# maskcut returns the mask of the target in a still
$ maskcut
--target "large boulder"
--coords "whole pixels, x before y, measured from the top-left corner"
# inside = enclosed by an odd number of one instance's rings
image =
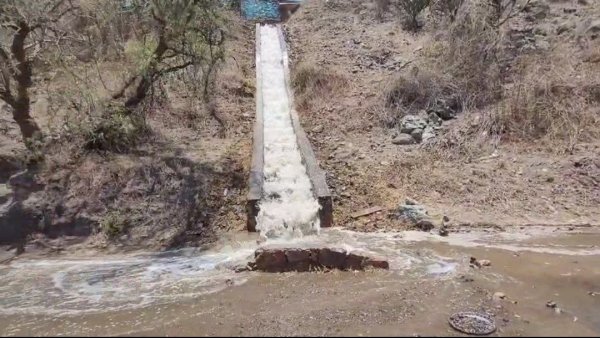
[[[400,204],[396,212],[396,217],[406,219],[412,223],[416,223],[424,219],[428,219],[429,217],[428,213],[425,207],[421,205],[416,204],[411,204],[405,203],[407,204]]]
[[[392,139],[392,143],[398,145],[407,145],[414,144],[415,142],[415,140],[412,135],[401,133]]]
[[[415,130],[420,129],[424,129],[427,125],[427,119],[416,115],[407,115],[402,118],[400,125],[400,133],[411,134]]]
[[[427,109],[428,115],[435,114],[443,120],[449,120],[455,118],[461,107],[460,101],[457,98],[451,97],[447,98],[439,98],[434,101]]]

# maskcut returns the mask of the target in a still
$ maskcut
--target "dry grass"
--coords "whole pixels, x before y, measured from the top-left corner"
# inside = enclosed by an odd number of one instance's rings
[[[501,36],[499,31],[489,25],[490,9],[472,2],[463,4],[461,11],[452,8],[455,18],[447,21],[440,38],[431,42],[423,51],[423,56],[409,74],[402,75],[393,81],[385,91],[385,103],[388,110],[382,118],[387,125],[393,125],[399,116],[406,114],[413,114],[429,106],[438,99],[451,99],[456,102],[457,107],[468,109],[490,105],[498,101],[501,95],[501,66],[499,61],[501,51]]]
[[[413,114],[434,104],[437,99],[449,99],[456,100],[458,106],[462,106],[462,99],[463,95],[455,84],[448,78],[442,74],[438,74],[428,71],[422,71],[415,67],[410,74],[400,76],[390,83],[389,87],[384,91],[386,108],[383,112],[382,121],[389,126],[394,125],[401,117],[407,114]]]
[[[472,2],[464,5],[462,10],[458,15],[455,21],[445,28],[447,32],[442,39],[434,44],[426,51],[430,55],[429,62],[431,67],[451,78],[455,86],[465,93],[466,105],[481,106],[494,102],[499,98],[502,66],[499,61],[500,57],[501,36],[499,31],[489,24],[490,9]]]
[[[543,55],[525,58],[519,62],[517,72],[524,75],[504,91],[504,98],[497,108],[488,113],[490,132],[505,135],[510,139],[516,138],[522,140],[543,139],[554,142],[558,141],[566,145],[568,151],[579,141],[587,141],[600,135],[600,110],[597,106],[600,102],[600,76],[597,72],[577,70],[577,60],[567,54],[568,49],[563,49],[564,54]]]
[[[377,21],[378,20],[382,22],[385,15],[389,10],[390,6],[390,0],[374,0],[375,8],[376,13],[375,13]]]
[[[573,56],[574,46],[568,42],[554,45],[548,52],[521,54],[503,46],[510,45],[503,34],[503,27],[497,28],[490,25],[492,12],[477,1],[467,1],[440,41],[435,42],[425,51],[426,57],[422,64],[432,72],[428,76],[399,81],[393,85],[399,89],[393,89],[386,99],[387,105],[400,103],[407,111],[421,108],[432,96],[441,95],[435,87],[451,88],[460,95],[465,111],[477,113],[470,117],[466,117],[463,125],[450,131],[436,142],[439,151],[450,151],[452,156],[477,156],[486,145],[494,145],[499,141],[513,142],[539,140],[562,146],[556,149],[570,151],[579,141],[587,141],[600,135],[600,113],[598,108],[600,100],[600,74],[593,70],[593,63],[585,57]],[[589,46],[586,54],[594,55],[595,46]],[[397,93],[404,94],[399,101]]]
[[[332,94],[339,92],[347,82],[345,78],[339,73],[330,69],[306,63],[302,63],[294,67],[292,75],[292,86],[295,92],[298,107],[302,109],[309,109],[313,106],[330,98]]]

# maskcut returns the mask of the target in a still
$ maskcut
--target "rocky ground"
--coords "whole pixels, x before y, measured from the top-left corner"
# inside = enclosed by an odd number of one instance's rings
[[[335,80],[336,85],[324,86],[310,96],[297,90],[296,100],[303,125],[309,136],[334,194],[334,216],[336,224],[363,231],[402,229],[414,226],[416,221],[399,221],[397,215],[407,199],[412,199],[423,205],[435,227],[470,225],[597,224],[600,216],[597,206],[600,201],[600,143],[595,139],[581,140],[569,148],[567,139],[552,141],[493,137],[485,134],[472,134],[469,138],[453,137],[485,122],[483,118],[492,106],[475,111],[461,112],[454,101],[441,98],[424,110],[405,113],[398,122],[390,126],[385,119],[396,112],[385,106],[385,97],[392,83],[399,75],[415,73],[428,67],[430,49],[440,32],[426,12],[425,26],[417,34],[404,31],[393,7],[380,20],[376,19],[374,1],[309,1],[285,24],[293,62],[292,73],[311,66]],[[512,37],[508,40],[515,53],[536,53],[568,47],[575,56],[571,58],[583,72],[598,63],[598,22],[594,19],[597,8],[592,1],[570,2],[537,0],[510,23],[505,32]],[[360,216],[360,211],[379,206],[382,211]]]

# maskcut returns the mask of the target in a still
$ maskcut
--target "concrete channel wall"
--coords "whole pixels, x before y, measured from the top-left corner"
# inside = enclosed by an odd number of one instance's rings
[[[311,182],[313,195],[318,201],[320,206],[319,217],[321,227],[331,227],[333,222],[333,207],[331,195],[326,183],[325,173],[320,169],[309,140],[300,123],[297,112],[294,108],[293,92],[291,88],[291,82],[289,70],[289,60],[287,50],[287,46],[281,26],[277,25],[279,39],[283,57],[286,90],[289,100],[292,124],[303,163]],[[261,24],[256,24],[256,116],[253,135],[253,142],[252,165],[249,178],[249,190],[247,200],[247,229],[252,232],[256,231],[256,217],[259,211],[259,203],[263,196],[264,170],[264,140],[262,80],[260,53],[261,49]]]

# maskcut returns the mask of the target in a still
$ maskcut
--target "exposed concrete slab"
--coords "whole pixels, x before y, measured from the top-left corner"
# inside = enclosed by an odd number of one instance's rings
[[[259,211],[259,202],[263,196],[264,165],[263,112],[262,77],[260,58],[260,24],[256,24],[255,48],[256,62],[256,112],[255,123],[253,133],[253,138],[252,161],[249,180],[249,190],[247,200],[247,229],[252,232],[256,232],[256,217]]]

